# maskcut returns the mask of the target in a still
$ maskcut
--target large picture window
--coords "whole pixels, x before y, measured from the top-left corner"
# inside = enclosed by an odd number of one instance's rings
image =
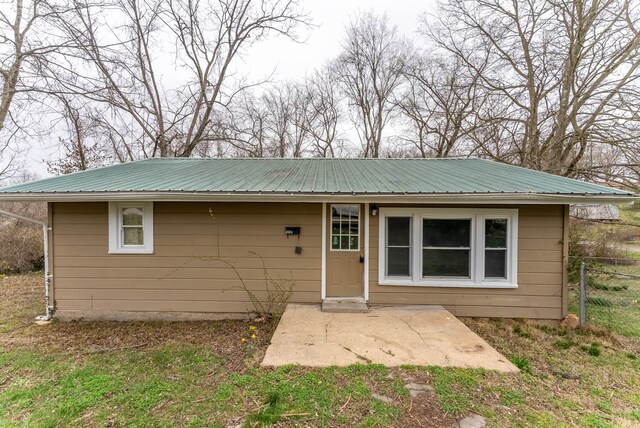
[[[379,259],[380,285],[409,285],[471,287],[517,287],[517,209],[436,209],[414,208],[380,208],[380,237],[381,241]]]
[[[153,202],[127,203],[110,202],[109,205],[109,253],[116,254],[120,253],[127,254],[148,254],[153,253]]]

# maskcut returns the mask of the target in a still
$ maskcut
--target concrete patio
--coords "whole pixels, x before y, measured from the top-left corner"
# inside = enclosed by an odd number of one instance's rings
[[[374,307],[367,313],[323,313],[318,305],[289,304],[282,317],[261,365],[268,366],[280,366],[290,364],[314,367],[344,366],[356,363],[376,363],[388,366],[411,365],[433,365],[447,367],[482,368],[504,372],[519,372],[515,366],[449,312],[440,306],[412,306]]]

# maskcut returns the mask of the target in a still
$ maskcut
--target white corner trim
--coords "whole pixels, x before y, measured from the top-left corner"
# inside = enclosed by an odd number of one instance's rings
[[[363,277],[364,285],[364,297],[366,303],[369,299],[369,269],[370,263],[369,259],[370,233],[370,218],[369,203],[364,203],[364,212],[362,217],[364,218],[364,260],[364,273]]]
[[[108,214],[109,232],[109,254],[153,254],[154,250],[154,232],[153,228],[154,224],[153,201],[139,202],[131,201],[129,202],[109,202]],[[121,209],[127,207],[141,207],[143,210],[143,235],[144,245],[138,246],[124,246],[121,242],[121,220],[120,213]]]
[[[327,236],[327,205],[324,201],[322,204],[322,223],[321,232],[322,236],[321,241],[321,249],[322,253],[321,258],[321,300],[326,300],[326,266]]]

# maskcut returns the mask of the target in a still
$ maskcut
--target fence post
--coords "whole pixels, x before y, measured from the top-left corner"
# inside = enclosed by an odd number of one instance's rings
[[[586,323],[586,285],[587,279],[586,270],[586,266],[584,261],[582,261],[580,267],[580,288],[579,301],[580,311],[579,318],[580,326],[584,326]]]

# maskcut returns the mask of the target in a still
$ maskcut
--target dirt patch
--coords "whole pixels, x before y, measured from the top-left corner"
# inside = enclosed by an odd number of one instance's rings
[[[406,398],[403,411],[401,416],[397,422],[396,426],[401,427],[455,427],[456,420],[453,416],[445,414],[438,404],[435,393],[426,392],[415,397],[410,396]],[[412,384],[431,385],[432,379],[428,372],[422,371],[413,371],[409,372],[399,369],[390,372],[394,375],[402,379],[404,384]]]
[[[100,353],[130,349],[151,349],[174,343],[206,347],[226,359],[228,364],[234,365],[240,369],[262,358],[276,325],[273,321],[238,320],[218,321],[182,321],[178,322],[156,321],[127,322],[105,321],[82,321],[60,322],[55,320],[49,325],[39,326],[34,324],[35,317],[43,311],[44,302],[39,302],[38,298],[42,284],[42,277],[35,275],[20,275],[0,278],[0,339],[0,347],[32,351],[46,349],[51,353],[73,354],[79,357]],[[237,355],[248,355],[248,360],[238,360]]]
[[[412,399],[408,408],[396,426],[401,427],[456,427],[456,420],[452,417],[443,413],[437,404],[434,399],[426,400],[420,397]]]

